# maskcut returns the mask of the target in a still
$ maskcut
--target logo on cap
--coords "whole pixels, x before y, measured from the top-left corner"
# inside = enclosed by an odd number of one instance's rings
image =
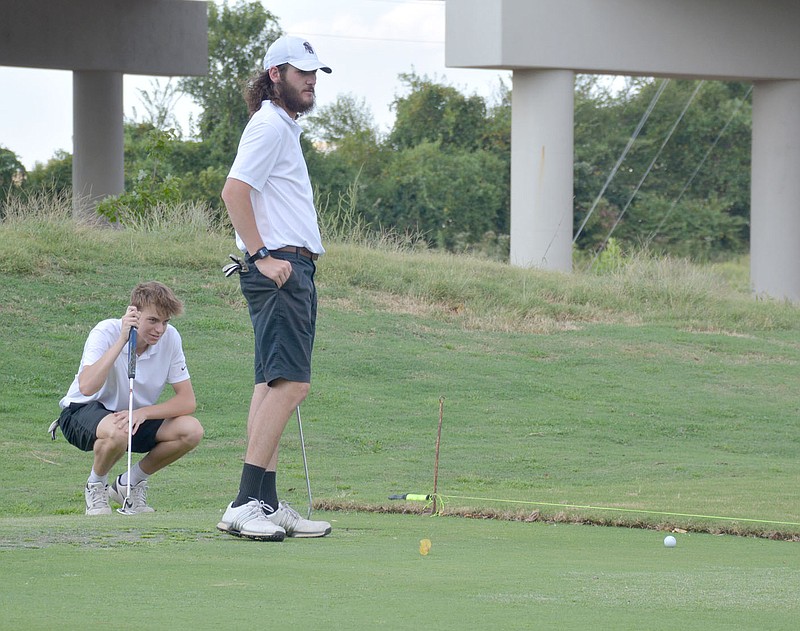
[[[308,54],[315,55],[314,51],[312,47],[308,42],[304,42],[303,44],[304,48]]]

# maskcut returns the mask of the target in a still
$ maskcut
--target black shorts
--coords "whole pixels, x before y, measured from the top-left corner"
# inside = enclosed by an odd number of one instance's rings
[[[63,409],[59,418],[59,425],[64,436],[69,443],[84,451],[92,451],[97,436],[96,432],[99,424],[106,416],[113,413],[97,402],[90,402],[85,404],[73,403]],[[151,419],[142,423],[132,437],[131,452],[146,453],[152,450],[157,443],[156,434],[164,419]]]
[[[314,282],[316,267],[312,260],[298,253],[275,251],[270,255],[292,263],[292,273],[285,284],[279,289],[275,282],[263,275],[254,265],[250,265],[248,271],[240,274],[240,284],[242,292],[247,302],[255,337],[255,359],[254,363],[255,383],[271,383],[277,379],[306,383],[311,382],[311,358],[314,341],[317,310],[317,294]]]

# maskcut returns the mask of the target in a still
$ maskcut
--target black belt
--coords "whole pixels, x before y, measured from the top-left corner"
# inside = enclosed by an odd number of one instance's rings
[[[299,254],[310,259],[314,261],[318,260],[319,256],[318,254],[312,252],[305,247],[289,246],[284,246],[286,247],[279,248],[273,251],[283,252],[287,252]]]

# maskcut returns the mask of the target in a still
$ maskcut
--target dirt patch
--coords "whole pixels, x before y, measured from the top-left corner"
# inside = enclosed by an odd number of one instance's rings
[[[216,531],[185,529],[155,526],[150,528],[146,527],[126,527],[107,530],[66,528],[57,530],[48,529],[24,528],[20,527],[15,533],[0,533],[0,550],[29,549],[39,549],[55,546],[73,546],[87,548],[107,549],[163,542],[193,542],[216,538]]]

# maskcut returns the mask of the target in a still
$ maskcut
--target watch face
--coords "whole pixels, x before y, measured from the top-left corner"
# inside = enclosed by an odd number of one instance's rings
[[[269,251],[265,246],[249,257],[248,262],[253,263],[260,259],[266,258],[270,255]]]

